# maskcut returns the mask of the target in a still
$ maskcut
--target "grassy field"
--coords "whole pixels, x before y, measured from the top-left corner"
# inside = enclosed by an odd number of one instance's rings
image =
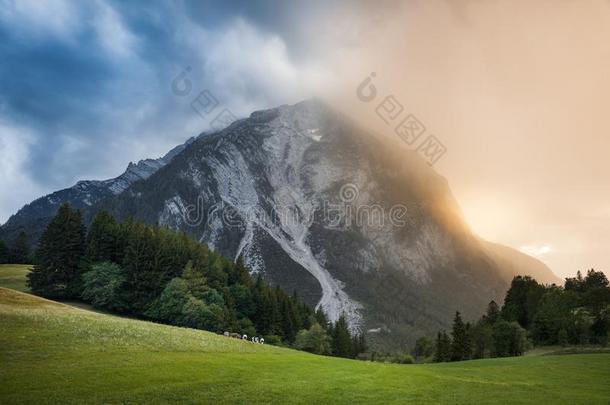
[[[317,356],[291,350],[252,344],[202,331],[173,327],[95,313],[0,287],[0,403],[161,403],[177,401],[195,403],[422,403],[526,403],[607,404],[610,400],[610,354],[600,354],[527,357],[426,365],[397,365],[372,363]]]
[[[19,291],[27,292],[29,290],[26,285],[26,276],[32,267],[31,265],[4,264],[0,264],[0,286],[12,289]]]

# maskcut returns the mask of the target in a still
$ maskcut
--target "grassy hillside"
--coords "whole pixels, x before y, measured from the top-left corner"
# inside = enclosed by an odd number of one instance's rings
[[[290,350],[252,344],[201,331],[179,328],[99,314],[0,287],[0,382],[0,403],[31,403],[52,402],[93,403],[141,402],[156,403],[171,401],[229,403],[266,403],[270,401],[289,403],[333,402],[342,403],[435,402],[470,403],[607,403],[610,396],[610,354],[528,357],[430,365],[388,365],[317,356]]]
[[[0,264],[0,286],[12,289],[19,291],[26,292],[29,290],[26,285],[26,277],[27,273],[32,269],[32,265],[9,264]]]

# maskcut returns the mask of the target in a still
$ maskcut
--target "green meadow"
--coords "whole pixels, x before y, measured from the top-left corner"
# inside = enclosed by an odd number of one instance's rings
[[[516,358],[493,359],[439,364],[411,365],[382,364],[327,357],[233,339],[203,331],[174,327],[98,313],[33,296],[16,290],[24,290],[23,281],[28,266],[0,266],[0,285],[9,288],[0,288],[0,403],[163,403],[179,401],[189,403],[438,403],[525,403],[610,404],[610,354],[533,355]]]
[[[0,264],[0,286],[24,292],[28,292],[29,290],[26,285],[26,277],[27,273],[31,270],[32,266],[31,265],[9,264]]]

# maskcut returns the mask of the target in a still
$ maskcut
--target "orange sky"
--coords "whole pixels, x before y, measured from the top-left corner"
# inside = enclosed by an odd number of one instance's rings
[[[374,113],[374,107],[357,100],[354,89],[371,71],[376,73],[375,84],[381,95],[393,95],[447,146],[448,152],[434,167],[446,177],[472,228],[483,237],[521,249],[540,258],[562,277],[590,267],[610,272],[610,90],[610,1],[417,1],[364,8],[345,18],[321,18],[318,40],[325,43],[335,85],[327,90],[338,105],[372,127],[382,130],[384,124]]]

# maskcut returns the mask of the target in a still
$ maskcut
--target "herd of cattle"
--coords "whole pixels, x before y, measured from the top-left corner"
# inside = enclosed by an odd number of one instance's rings
[[[226,331],[222,334],[226,337],[229,337],[248,341],[248,337],[246,334],[242,335],[238,333],[231,333]],[[254,336],[250,338],[251,343],[264,344],[264,338],[256,336]]]

